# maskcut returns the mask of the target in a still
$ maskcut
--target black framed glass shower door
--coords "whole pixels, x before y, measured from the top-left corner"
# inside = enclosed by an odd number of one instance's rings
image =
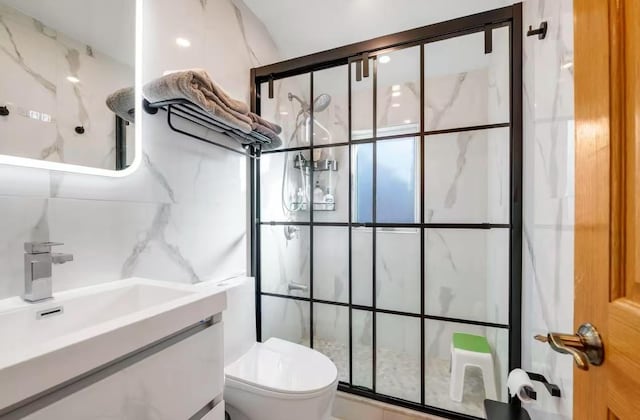
[[[449,360],[454,332],[485,338],[491,349],[499,398],[506,401],[506,373],[520,364],[520,315],[522,212],[521,8],[516,5],[252,70],[255,111],[283,126],[283,148],[261,152],[252,167],[253,228],[252,235],[252,270],[257,279],[257,309],[258,339],[275,336],[310,346],[330,357],[339,368],[340,390],[453,418],[482,418],[482,403],[487,385],[476,372],[467,372],[462,403],[449,399]]]

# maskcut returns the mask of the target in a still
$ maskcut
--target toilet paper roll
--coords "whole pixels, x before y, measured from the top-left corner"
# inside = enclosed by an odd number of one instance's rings
[[[524,370],[520,369],[514,369],[509,373],[508,377],[507,384],[511,397],[517,396],[522,402],[530,402],[534,400],[528,396],[525,389],[535,390],[534,389],[533,385],[528,375]]]

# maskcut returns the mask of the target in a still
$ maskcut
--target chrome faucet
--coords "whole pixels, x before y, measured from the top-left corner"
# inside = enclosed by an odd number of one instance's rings
[[[51,298],[52,296],[52,264],[63,264],[73,260],[73,254],[52,253],[50,249],[54,246],[63,245],[62,243],[48,242],[28,242],[24,244],[25,253],[24,256],[25,278],[25,291],[23,297],[24,301],[35,302]]]

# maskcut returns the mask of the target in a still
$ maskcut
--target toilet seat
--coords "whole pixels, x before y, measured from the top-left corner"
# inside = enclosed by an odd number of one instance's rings
[[[225,368],[226,385],[273,398],[286,399],[308,399],[324,393],[329,389],[335,388],[337,381],[337,369],[330,359],[318,352],[303,346],[275,338],[271,338],[264,343],[255,343],[251,349],[237,360]]]

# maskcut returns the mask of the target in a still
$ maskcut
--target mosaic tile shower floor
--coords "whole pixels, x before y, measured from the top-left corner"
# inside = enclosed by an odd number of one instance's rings
[[[460,404],[449,399],[449,360],[434,358],[426,359],[425,398],[426,404],[432,406],[479,417],[484,417],[483,401],[485,397],[481,371],[469,367],[466,372],[463,400]],[[420,359],[416,356],[379,347],[377,358],[377,393],[419,402],[420,398]],[[314,348],[329,357],[338,367],[340,381],[348,381],[349,368],[348,363],[348,347],[338,342],[323,340],[316,337],[314,341]],[[354,349],[354,384],[371,387],[372,373],[372,360],[371,347]]]

